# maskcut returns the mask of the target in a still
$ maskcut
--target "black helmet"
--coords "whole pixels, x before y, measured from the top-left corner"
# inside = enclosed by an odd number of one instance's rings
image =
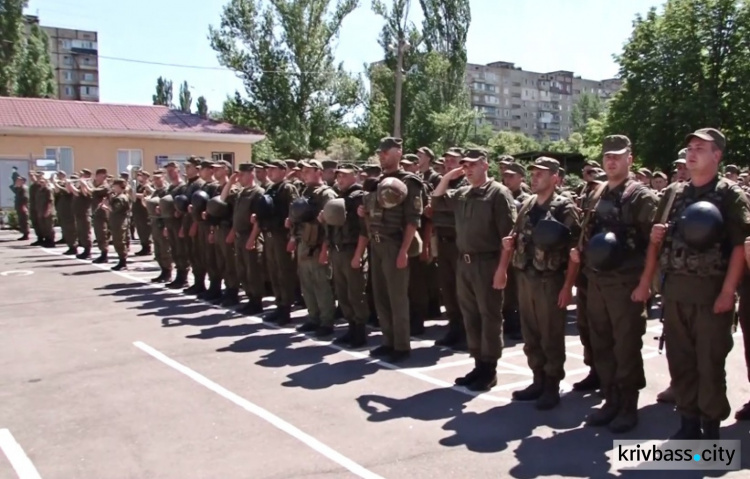
[[[689,247],[699,250],[704,250],[711,246],[720,240],[724,223],[722,215],[720,211],[713,203],[706,201],[698,201],[684,209],[676,224],[678,233]]]
[[[301,223],[310,222],[316,219],[316,212],[314,206],[307,197],[301,197],[296,199],[290,204],[289,215],[290,220],[294,223]]]
[[[212,218],[219,220],[225,219],[229,216],[230,210],[229,206],[226,202],[222,201],[221,196],[217,196],[210,199],[207,204],[206,209],[207,215]]]
[[[157,207],[159,206],[161,198],[154,196],[145,199],[145,205],[149,216],[153,217],[157,217]]]
[[[161,213],[161,217],[166,219],[174,217],[175,207],[175,201],[172,195],[166,195],[161,198],[160,197],[159,206]]]
[[[621,263],[623,259],[623,250],[614,232],[603,232],[593,236],[587,243],[585,253],[585,260],[589,266],[598,271],[609,271],[618,267]]]
[[[257,217],[262,218],[271,218],[274,214],[274,200],[270,195],[264,194],[258,196],[255,201],[254,208],[256,211]]]
[[[570,240],[571,232],[569,228],[560,222],[553,219],[541,219],[534,227],[532,231],[532,239],[534,246],[543,251],[561,247],[567,244]]]
[[[186,195],[181,194],[174,197],[174,205],[176,210],[181,213],[187,213],[189,204],[190,206],[190,201]]]
[[[202,190],[198,190],[193,193],[191,199],[191,203],[193,207],[193,213],[197,215],[203,213],[206,209],[210,197],[207,192]]]

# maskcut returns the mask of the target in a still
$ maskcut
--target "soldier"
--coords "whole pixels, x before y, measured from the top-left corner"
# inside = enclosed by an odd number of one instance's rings
[[[336,191],[336,170],[338,166],[338,162],[336,160],[328,159],[324,159],[320,162],[323,168],[322,180],[323,178],[324,183],[333,188],[336,193],[339,193]]]
[[[196,266],[194,266],[194,273],[197,282],[204,285],[204,280],[198,278],[208,276],[209,281],[209,288],[196,294],[198,298],[209,302],[222,301],[222,278],[217,257],[217,246],[215,242],[215,237],[212,233],[212,226],[209,222],[206,210],[210,198],[220,195],[221,191],[219,184],[219,179],[215,178],[216,171],[226,179],[225,164],[204,160],[201,163],[200,175],[204,183],[200,188],[200,193],[197,197],[194,192],[191,204],[197,226],[197,231],[195,237],[197,250],[200,260],[196,257]]]
[[[565,376],[565,327],[568,305],[571,301],[576,269],[568,266],[569,250],[575,246],[580,232],[580,221],[577,208],[572,199],[556,193],[555,189],[560,182],[558,161],[552,158],[540,157],[533,163],[531,185],[534,195],[525,201],[519,213],[513,234],[503,240],[503,247],[512,252],[512,264],[517,273],[520,312],[524,343],[524,351],[533,374],[533,383],[525,389],[513,392],[513,398],[519,400],[536,400],[536,408],[542,410],[552,409],[560,402],[559,385]]]
[[[746,367],[748,375],[748,379],[750,382],[750,239],[746,239],[744,245],[745,260],[748,267],[745,271],[739,287],[739,306],[737,311],[738,321],[742,334]],[[750,420],[750,400],[735,413],[735,418],[739,421],[746,421]]]
[[[651,188],[651,182],[653,177],[653,173],[647,168],[641,168],[635,173],[636,180],[648,187]]]
[[[252,163],[244,163],[239,165],[238,172],[233,174],[222,190],[221,199],[233,206],[232,228],[228,234],[225,243],[235,246],[236,272],[239,284],[244,288],[248,301],[241,309],[241,313],[251,315],[257,315],[263,312],[264,277],[262,273],[263,265],[261,258],[259,236],[260,230],[259,205],[263,200],[264,189],[255,183],[255,173],[259,169]],[[228,281],[228,288],[232,281]]]
[[[658,193],[660,193],[666,188],[667,184],[667,175],[660,171],[656,171],[653,175],[651,182],[652,189]]]
[[[75,258],[86,260],[90,258],[92,245],[91,232],[91,228],[92,198],[90,192],[85,186],[81,186],[81,183],[87,183],[91,181],[91,171],[87,169],[81,169],[79,180],[66,183],[66,189],[73,195],[72,206],[76,229],[77,245],[84,249]]]
[[[152,185],[145,185],[143,194],[146,195],[146,202],[147,212],[149,216],[149,223],[151,230],[150,234],[153,242],[153,247],[154,259],[161,268],[161,273],[156,277],[151,279],[151,283],[168,283],[172,281],[172,268],[173,262],[168,237],[166,230],[166,220],[162,218],[160,205],[161,201],[168,193],[163,170],[155,170],[151,176],[152,181]]]
[[[649,250],[649,264],[634,299],[639,299],[648,294],[648,283],[658,263],[665,276],[663,289],[666,348],[673,391],[682,425],[672,439],[689,440],[717,440],[720,436],[720,423],[730,415],[730,405],[727,398],[725,360],[733,346],[732,332],[736,291],[745,269],[744,242],[750,234],[750,205],[745,194],[736,183],[719,176],[718,169],[726,147],[726,139],[719,130],[704,127],[687,136],[687,165],[691,179],[669,187],[660,204],[660,224],[654,225]],[[666,216],[666,225],[661,221]]]
[[[275,312],[268,319],[280,325],[285,325],[291,322],[290,312],[295,299],[295,292],[297,277],[295,270],[295,262],[291,252],[287,251],[289,232],[286,226],[291,203],[299,197],[298,191],[294,185],[287,180],[287,164],[283,161],[278,160],[270,162],[266,169],[269,179],[273,184],[266,190],[265,194],[273,210],[272,214],[258,219],[264,240],[264,253],[266,257],[267,271],[270,277],[277,307]]]
[[[211,199],[207,208],[209,219],[213,218],[211,232],[216,252],[216,264],[219,278],[223,278],[225,285],[225,289],[222,296],[213,301],[225,307],[230,307],[239,304],[239,294],[240,281],[237,271],[237,260],[235,250],[235,242],[236,236],[233,232],[233,210],[235,205],[236,195],[239,190],[236,183],[229,186],[228,195],[224,196],[223,191],[230,182],[229,178],[232,173],[232,165],[226,161],[220,161],[215,168],[214,174],[218,182],[218,195]]]
[[[39,227],[39,213],[37,205],[37,198],[40,187],[40,176],[39,172],[33,171],[30,174],[31,180],[31,184],[29,188],[29,212],[32,228],[37,239],[29,245],[31,246],[40,246],[43,241]]]
[[[201,190],[206,181],[201,176],[201,169],[202,159],[192,156],[187,159],[185,166],[185,170],[187,181],[182,194],[186,197],[189,204],[186,214],[182,214],[181,229],[179,235],[185,246],[190,266],[193,270],[194,284],[184,290],[185,294],[197,295],[206,291],[205,282],[205,276],[206,274],[203,255],[198,238],[198,223],[193,212],[192,198],[195,193]],[[208,170],[202,174],[205,175],[212,174],[212,171]]]
[[[372,257],[372,245],[368,242],[365,265],[367,270],[365,275],[366,277],[366,295],[368,308],[370,312],[370,316],[368,320],[368,324],[373,327],[379,327],[379,323],[374,298],[372,279],[372,270],[369,259]],[[379,164],[368,163],[363,166],[361,181],[363,189],[366,193],[375,191],[379,179],[382,173],[382,170]]]
[[[150,179],[150,173],[144,170],[137,171],[137,183],[134,193],[134,200],[132,204],[132,221],[131,230],[134,229],[137,233],[138,238],[141,244],[141,249],[134,256],[149,256],[152,252],[152,234],[151,236],[152,228],[150,224],[150,216],[147,210],[145,201],[148,195],[147,189]]]
[[[592,426],[608,426],[613,433],[622,433],[633,429],[638,423],[638,393],[646,384],[641,351],[646,325],[645,298],[641,301],[631,300],[631,293],[639,284],[639,279],[644,269],[645,251],[657,201],[654,192],[629,176],[633,160],[630,140],[621,134],[604,138],[602,154],[608,180],[595,190],[594,212],[584,234],[584,252],[579,252],[577,248],[571,250],[570,259],[579,265],[583,254],[583,265],[588,281],[587,315],[589,323],[594,362],[606,403],[587,417],[586,424]]]
[[[77,253],[77,249],[75,216],[73,210],[73,195],[66,187],[67,183],[72,180],[77,180],[79,176],[73,175],[69,180],[65,172],[59,171],[56,178],[50,182],[54,192],[55,204],[55,208],[63,237],[69,249],[62,254],[74,257]]]
[[[456,222],[454,212],[445,206],[443,201],[432,205],[432,219],[434,226],[434,234],[437,240],[437,255],[438,275],[442,297],[448,320],[448,330],[443,338],[436,341],[435,345],[453,347],[459,349],[464,346],[465,338],[465,330],[464,323],[456,292],[456,273],[459,256],[456,244]],[[447,172],[460,168],[461,153],[460,149],[450,149],[443,155],[445,167]],[[448,190],[452,191],[468,184],[465,176],[461,176],[448,182]]]
[[[98,247],[101,255],[92,262],[100,264],[108,262],[108,243],[109,239],[108,220],[108,211],[100,206],[110,197],[110,187],[107,178],[107,170],[104,168],[100,168],[95,171],[95,175],[91,184],[84,182],[80,183],[82,194],[90,194],[92,201],[91,205],[93,216],[93,226],[95,238]]]
[[[411,352],[408,290],[409,284],[409,256],[422,253],[417,234],[423,212],[423,185],[419,177],[400,169],[399,164],[402,157],[402,138],[387,137],[381,140],[378,150],[379,160],[383,173],[378,182],[377,191],[368,195],[362,207],[358,208],[358,214],[367,220],[372,255],[369,262],[373,287],[373,295],[378,318],[383,334],[383,344],[369,352],[373,357],[387,357],[392,362],[399,362],[409,357]],[[413,241],[418,247],[411,246]]]
[[[455,384],[464,386],[473,391],[487,391],[497,384],[497,362],[503,353],[502,318],[503,289],[506,284],[507,257],[504,266],[501,260],[501,242],[510,232],[516,217],[516,210],[510,190],[500,183],[489,178],[487,156],[484,150],[472,148],[465,151],[462,166],[447,173],[433,193],[433,199],[436,206],[441,203],[455,211],[457,237],[456,242],[459,252],[457,271],[457,294],[465,324],[469,353],[475,361],[475,368],[466,375],[455,380]],[[450,181],[460,178],[463,173],[470,184],[449,192]]]
[[[738,166],[731,164],[724,167],[724,177],[729,180],[735,182],[739,182],[740,170]]]
[[[46,247],[54,247],[55,243],[54,239],[55,235],[54,228],[54,201],[53,190],[50,183],[53,181],[49,180],[42,176],[39,181],[39,187],[36,194],[36,205],[38,217],[38,227],[42,240],[39,246]]]
[[[127,241],[129,226],[129,214],[131,207],[131,201],[126,192],[128,185],[124,179],[118,179],[112,181],[112,197],[101,204],[101,208],[105,210],[109,213],[109,230],[112,235],[112,241],[114,249],[118,257],[118,263],[111,269],[114,271],[119,271],[127,268],[127,258],[129,249],[129,245]]]
[[[334,340],[334,344],[345,345],[355,348],[365,346],[367,342],[366,324],[370,314],[366,301],[365,288],[365,277],[362,270],[362,264],[367,245],[367,232],[364,220],[357,215],[357,208],[362,205],[365,192],[362,186],[356,183],[357,168],[350,164],[342,164],[336,171],[337,188],[339,197],[328,202],[321,213],[322,219],[326,226],[326,243],[329,261],[332,269],[335,292],[342,313],[348,324],[348,328],[346,332]]]
[[[427,318],[438,318],[442,317],[440,295],[440,287],[438,279],[436,255],[432,248],[433,241],[432,239],[434,226],[429,215],[433,214],[429,203],[432,192],[440,182],[441,176],[433,167],[435,163],[435,155],[429,147],[421,147],[417,150],[418,164],[418,174],[422,179],[426,187],[425,196],[425,214],[422,219],[422,225],[419,232],[423,240],[423,251],[419,260],[424,285],[424,293],[428,299],[427,312]]]
[[[160,213],[165,225],[165,230],[176,272],[175,279],[165,286],[170,289],[181,289],[188,286],[188,277],[190,268],[189,257],[189,244],[183,233],[182,226],[184,221],[185,212],[177,210],[178,203],[177,199],[181,197],[187,201],[186,191],[187,185],[183,182],[177,163],[172,161],[165,165],[168,185],[166,194],[160,202]],[[192,174],[197,173],[191,169]]]
[[[267,163],[261,161],[255,162],[255,168],[254,172],[255,178],[255,183],[265,190],[269,188],[272,184],[268,177],[266,169],[268,167]]]
[[[27,181],[25,177],[19,175],[16,177],[13,189],[14,195],[14,205],[18,220],[18,228],[22,235],[19,241],[24,241],[29,239],[29,187],[26,185]]]

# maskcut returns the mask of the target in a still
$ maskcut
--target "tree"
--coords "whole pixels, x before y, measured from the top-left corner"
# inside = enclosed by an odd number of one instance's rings
[[[367,150],[367,146],[362,140],[355,136],[349,136],[341,138],[336,138],[332,140],[327,150],[327,154],[330,159],[338,161],[340,163],[359,163],[366,159]]]
[[[154,105],[159,105],[166,106],[171,108],[173,106],[172,102],[173,96],[172,81],[164,78],[160,76],[157,80],[156,93],[152,97]]]
[[[197,113],[203,118],[208,118],[208,107],[207,102],[204,96],[200,96],[197,100]]]
[[[48,35],[36,24],[32,24],[26,41],[21,60],[18,64],[17,79],[15,95],[21,97],[39,98],[54,97],[56,90],[55,76],[51,62],[48,46]]]
[[[24,24],[23,9],[28,5],[26,0],[0,0],[0,96],[14,96],[18,75],[18,67],[23,57],[24,47]]]
[[[331,0],[268,0],[267,4],[259,0],[231,0],[223,8],[220,25],[209,29],[209,38],[221,64],[235,71],[245,84],[246,98],[237,95],[228,105],[232,111],[226,114],[242,117],[246,124],[261,129],[274,138],[274,146],[286,157],[301,158],[313,151],[325,148],[343,123],[351,116],[361,97],[362,82],[345,71],[342,64],[335,65],[332,45],[338,36],[344,19],[357,7],[358,0],[341,0],[331,9]]]
[[[185,81],[180,85],[179,100],[180,110],[185,113],[192,114],[192,96],[187,81]]]
[[[571,116],[572,128],[574,132],[581,132],[586,126],[589,119],[599,119],[605,111],[606,108],[604,103],[598,96],[591,93],[582,93],[571,111]]]

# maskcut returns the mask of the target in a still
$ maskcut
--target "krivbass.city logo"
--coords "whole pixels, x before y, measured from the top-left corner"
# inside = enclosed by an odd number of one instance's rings
[[[637,440],[616,440],[613,447],[611,463],[615,470],[739,470],[741,465],[741,440],[703,440],[691,441],[675,440],[659,441]]]

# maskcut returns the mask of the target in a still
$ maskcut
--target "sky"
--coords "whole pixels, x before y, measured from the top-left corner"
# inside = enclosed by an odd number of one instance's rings
[[[238,90],[245,92],[241,81],[220,66],[207,38],[209,25],[218,25],[225,0],[131,0],[124,2],[109,0],[30,0],[27,13],[39,15],[41,25],[97,31],[100,60],[100,102],[150,105],[157,78],[163,76],[174,81],[174,101],[177,102],[178,84],[188,81],[194,102],[201,95],[205,96],[210,110],[220,110],[224,99]],[[633,20],[638,13],[645,14],[651,6],[661,6],[662,0],[471,0],[472,20],[467,42],[468,62],[484,64],[496,61],[509,61],[526,70],[541,72],[567,70],[588,79],[605,79],[617,75],[617,67],[612,55],[619,53],[631,33]],[[371,11],[371,0],[360,0],[360,7],[345,19],[335,49],[336,57],[351,72],[363,72],[363,65],[382,58],[382,51],[376,40],[384,22]],[[418,1],[413,0],[410,19],[419,25],[422,16]],[[134,61],[179,65],[184,67],[139,63]]]

